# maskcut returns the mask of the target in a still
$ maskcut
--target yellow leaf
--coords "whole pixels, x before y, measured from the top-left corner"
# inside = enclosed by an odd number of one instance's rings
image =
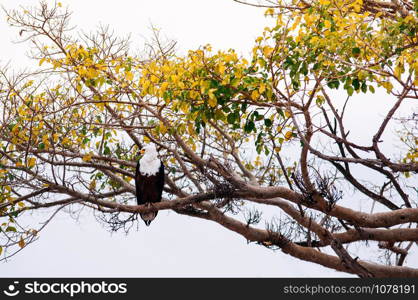
[[[290,140],[292,137],[292,131],[287,131],[285,134],[285,138],[286,140]]]
[[[301,19],[300,15],[299,17],[297,17],[293,23],[293,24],[290,30],[292,31],[296,29],[299,24],[301,20]]]
[[[53,136],[53,142],[56,143],[58,142],[59,134],[58,133],[54,133]]]
[[[180,109],[183,113],[188,114],[190,110],[189,106],[186,102],[182,102],[180,105]]]
[[[217,100],[216,98],[212,98],[212,97],[208,99],[208,103],[211,107],[215,107],[217,104]]]
[[[148,80],[144,80],[144,82],[142,84],[142,93],[144,94],[148,93],[148,90],[150,86],[151,82]]]
[[[65,137],[64,137],[62,141],[62,144],[65,145],[66,145],[70,144],[71,140],[69,138]]]
[[[264,46],[266,47],[263,47],[263,53],[265,57],[269,57],[272,53],[274,50],[274,49],[268,46]]]
[[[187,127],[188,131],[188,132],[191,136],[195,135],[195,132],[194,127],[192,123],[189,123]]]
[[[40,58],[39,65],[40,67],[46,60],[46,58],[42,58],[41,60]]]
[[[161,87],[162,92],[165,92],[169,85],[169,83],[165,81],[165,82],[162,83],[160,89]]]
[[[34,82],[33,80],[30,80],[26,83],[25,83],[24,87],[26,88],[32,86]]]
[[[159,128],[161,133],[164,134],[167,132],[167,129],[163,123],[160,123]]]
[[[157,77],[158,76],[152,75],[150,77],[151,82],[154,83],[155,83],[159,81],[159,78]]]
[[[258,99],[260,95],[258,91],[257,90],[253,90],[253,93],[252,91],[251,96],[252,100],[256,100]]]
[[[395,76],[399,78],[400,78],[404,71],[404,68],[402,64],[398,64],[395,68],[394,73]]]
[[[81,84],[77,84],[76,88],[77,92],[81,94],[82,90],[82,85]]]
[[[126,79],[129,81],[132,81],[134,76],[132,72],[128,71],[125,75],[126,75]]]
[[[58,2],[57,5],[58,7],[62,7],[62,3],[60,2]]]
[[[331,27],[331,22],[329,20],[325,20],[324,22],[324,26],[328,29],[332,28]]]
[[[272,16],[274,13],[274,8],[268,8],[265,12],[265,16]]]
[[[382,82],[381,84],[387,91],[389,93],[392,91],[393,87],[392,83],[387,81],[386,82]]]
[[[361,10],[361,6],[356,4],[357,5],[353,5],[353,7],[355,11],[355,12],[359,13]]]
[[[175,84],[177,84],[177,83],[179,80],[179,76],[175,75],[171,75],[170,77],[171,81]]]
[[[208,94],[209,98],[208,103],[211,107],[215,107],[217,104],[217,99],[213,92],[217,90],[215,89],[210,89],[208,92]]]
[[[36,158],[32,157],[28,159],[27,164],[29,168],[31,168],[35,166],[36,162]]]
[[[53,66],[53,68],[54,70],[60,67],[61,67],[61,62],[57,60],[56,60],[52,62]]]
[[[99,74],[99,73],[96,69],[92,68],[88,68],[86,71],[86,74],[88,78],[93,78],[98,76]]]
[[[254,161],[255,166],[261,166],[262,164],[261,159],[260,161],[260,156],[257,156],[255,162]]]
[[[220,74],[224,74],[226,69],[226,66],[224,64],[220,64],[218,67],[219,72]]]
[[[92,159],[92,155],[91,154],[87,154],[83,156],[82,159],[83,161],[87,162],[91,160]]]

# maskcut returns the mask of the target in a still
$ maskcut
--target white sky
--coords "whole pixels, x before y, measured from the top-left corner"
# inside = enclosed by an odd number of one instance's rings
[[[40,276],[48,277],[58,276],[63,277],[70,276],[139,277],[148,276],[155,277],[174,276],[227,277],[231,276],[260,277],[270,276],[293,277],[317,277],[350,276],[317,265],[297,260],[278,251],[274,252],[253,244],[247,245],[245,239],[211,222],[178,215],[173,212],[161,211],[150,227],[146,228],[142,223],[139,231],[133,230],[127,235],[120,233],[112,235],[96,222],[91,213],[82,214],[78,222],[70,218],[68,214],[60,213],[42,233],[39,240],[14,257],[8,262],[1,265],[2,275],[11,277]],[[162,30],[165,35],[178,41],[179,50],[195,49],[210,42],[215,48],[226,49],[233,48],[245,56],[250,51],[254,40],[269,23],[263,15],[263,10],[245,6],[235,3],[231,0],[178,0],[174,1],[150,0],[126,0],[120,1],[100,0],[64,0],[62,5],[67,5],[74,11],[72,20],[77,28],[86,32],[93,30],[99,24],[109,24],[119,34],[124,35],[132,32],[132,39],[138,44],[150,35],[149,27],[151,23]],[[6,25],[4,13],[0,13],[0,30],[2,37],[2,46],[0,50],[0,61],[1,65],[10,60],[13,67],[20,68],[27,66],[28,62],[24,58],[24,54],[27,49],[25,45],[11,43],[17,35],[16,29],[11,29]],[[21,5],[33,5],[38,1],[24,0],[0,0],[1,4],[8,9],[15,8]],[[365,113],[373,107],[373,101],[365,109],[359,110],[359,118],[367,119]],[[42,220],[38,213],[25,220],[36,223]],[[270,208],[268,214],[279,213],[278,209]]]

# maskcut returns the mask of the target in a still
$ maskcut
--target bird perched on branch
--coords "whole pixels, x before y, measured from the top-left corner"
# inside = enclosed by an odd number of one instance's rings
[[[164,183],[164,165],[158,157],[158,153],[154,144],[149,144],[141,149],[142,157],[138,162],[136,168],[135,180],[137,201],[138,205],[144,204],[148,205],[152,205],[152,203],[156,203],[161,201],[162,194]],[[157,215],[158,211],[154,211],[139,214],[148,227]]]

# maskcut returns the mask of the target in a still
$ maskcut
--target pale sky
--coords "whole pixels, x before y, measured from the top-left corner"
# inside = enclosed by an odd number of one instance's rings
[[[142,222],[138,231],[132,229],[127,236],[123,232],[111,234],[96,221],[90,212],[85,211],[76,222],[66,213],[60,213],[41,234],[39,240],[25,249],[5,263],[1,264],[1,276],[14,277],[38,276],[49,277],[57,276],[62,277],[78,276],[83,277],[167,277],[227,277],[231,276],[258,277],[276,276],[283,277],[316,277],[351,276],[310,263],[301,261],[277,251],[272,251],[254,244],[247,244],[244,238],[212,222],[179,215],[173,212],[161,211],[150,227],[145,227]],[[87,32],[93,30],[100,24],[109,24],[118,34],[125,35],[131,33],[136,46],[150,35],[150,23],[159,28],[170,38],[177,40],[179,50],[186,51],[210,43],[216,48],[225,49],[233,48],[245,56],[250,51],[254,40],[270,22],[263,17],[263,10],[241,5],[229,0],[178,0],[174,1],[138,0],[121,0],[116,2],[107,0],[63,0],[62,5],[68,5],[73,12],[72,23],[77,25],[77,29]],[[0,51],[0,64],[10,60],[13,66],[22,68],[28,65],[24,58],[24,54],[27,49],[25,44],[13,44],[12,41],[17,35],[16,29],[7,28],[3,11],[0,15],[0,28],[2,36],[2,47]],[[1,4],[8,9],[15,8],[21,5],[33,5],[38,1],[22,0],[0,0]],[[47,215],[43,213],[37,213],[26,217],[25,221],[37,224]],[[270,207],[267,215],[279,214],[279,209]],[[358,117],[367,120],[366,109],[359,112]]]

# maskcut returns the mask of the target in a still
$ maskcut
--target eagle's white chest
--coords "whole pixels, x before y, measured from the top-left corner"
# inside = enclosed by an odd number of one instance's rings
[[[145,176],[153,176],[157,174],[159,170],[161,163],[161,161],[156,157],[152,159],[149,159],[145,154],[144,156],[140,161],[140,167],[139,169],[141,174]]]

